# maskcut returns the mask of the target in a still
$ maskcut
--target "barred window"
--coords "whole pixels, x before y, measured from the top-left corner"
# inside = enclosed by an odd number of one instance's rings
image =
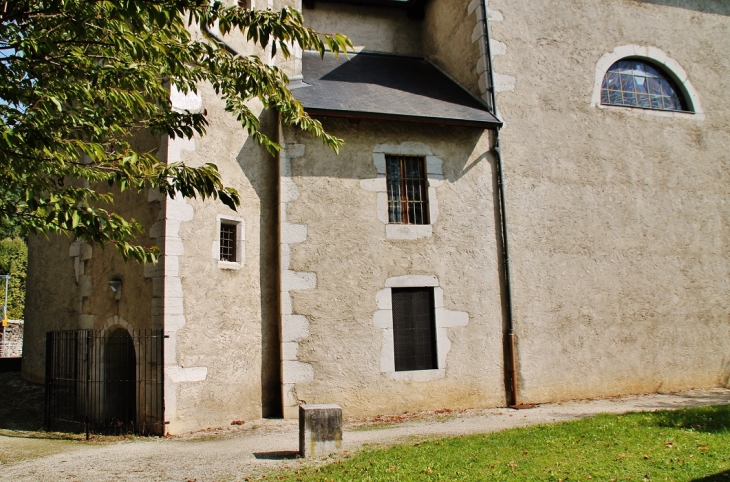
[[[429,224],[428,207],[428,191],[425,158],[418,156],[399,156],[387,155],[386,160],[386,171],[388,200],[389,222],[396,224],[417,224],[422,225]]]
[[[237,224],[220,223],[220,261],[237,262],[237,248],[236,250],[237,243]]]
[[[666,73],[649,63],[636,59],[624,59],[613,64],[608,70],[603,80],[601,92],[601,105],[615,105],[657,110],[676,111],[689,111],[688,105],[677,85]]]
[[[392,288],[392,306],[395,370],[400,371],[427,370],[438,368],[434,300],[434,288],[426,287],[424,288]]]

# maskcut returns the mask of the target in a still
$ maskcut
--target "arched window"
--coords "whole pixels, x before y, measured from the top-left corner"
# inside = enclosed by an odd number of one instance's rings
[[[647,109],[684,112],[691,111],[686,100],[672,78],[655,66],[642,60],[629,58],[617,61],[609,68],[602,82],[601,95],[601,104],[634,107]]]

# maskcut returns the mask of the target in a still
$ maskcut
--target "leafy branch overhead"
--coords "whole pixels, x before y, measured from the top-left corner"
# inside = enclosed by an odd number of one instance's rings
[[[321,34],[304,27],[301,13],[287,7],[279,11],[252,10],[201,0],[13,0],[0,3],[0,223],[18,224],[27,233],[65,232],[91,242],[114,245],[124,256],[144,261],[155,261],[157,251],[134,244],[142,229],[141,224],[114,211],[114,191],[155,189],[167,195],[219,199],[234,210],[240,202],[236,190],[224,185],[215,164],[192,168],[181,163],[167,164],[155,156],[155,150],[138,148],[134,140],[147,133],[189,138],[206,132],[205,114],[174,110],[170,100],[170,84],[186,94],[202,82],[210,83],[249,134],[273,154],[280,148],[261,131],[257,115],[247,106],[256,98],[266,107],[279,111],[282,121],[312,133],[336,151],[343,141],[327,134],[318,121],[309,117],[287,89],[287,76],[255,55],[239,56],[210,31],[228,34],[239,30],[249,42],[288,58],[294,45],[302,49],[340,53],[352,45],[342,34]]]

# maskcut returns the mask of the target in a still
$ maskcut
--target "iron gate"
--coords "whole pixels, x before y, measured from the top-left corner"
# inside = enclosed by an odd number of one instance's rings
[[[130,332],[121,327],[109,332],[86,330],[55,331],[47,333],[46,346],[46,427],[48,431],[79,432],[116,435],[131,433],[143,435],[164,435],[163,372],[163,330],[134,330]]]

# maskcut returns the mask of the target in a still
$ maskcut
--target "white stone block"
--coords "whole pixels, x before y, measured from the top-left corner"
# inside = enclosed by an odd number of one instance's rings
[[[80,246],[81,242],[77,240],[77,241],[72,242],[69,246],[69,257],[78,257],[80,254]]]
[[[305,153],[305,144],[291,143],[286,144],[286,153],[288,158],[291,159],[303,157]]]
[[[439,158],[435,156],[429,155],[426,157],[427,171],[428,175],[443,175],[443,161]]]
[[[483,0],[473,0],[469,3],[467,11],[470,16],[479,5]]]
[[[295,342],[282,342],[282,360],[296,361],[298,352],[299,344]]]
[[[179,258],[176,256],[165,256],[164,261],[164,270],[165,276],[179,276]]]
[[[291,315],[293,312],[292,301],[290,293],[288,291],[280,293],[281,305],[281,315]]]
[[[393,325],[393,319],[392,310],[384,309],[386,310],[379,310],[374,312],[373,321],[374,326],[378,328],[387,329],[392,329]]]
[[[300,192],[295,182],[289,177],[281,177],[280,182],[280,199],[282,203],[286,203],[291,202],[297,200],[300,196]]]
[[[438,199],[436,195],[436,191],[434,187],[429,187],[428,191],[429,197],[429,208],[430,224],[433,225],[437,223],[440,213]],[[420,237],[427,237],[431,235],[430,232]]]
[[[504,43],[495,39],[490,38],[490,48],[492,56],[502,55],[506,55],[507,51],[507,45]]]
[[[410,275],[406,275],[388,278],[386,281],[386,287],[392,288],[409,287],[427,287],[431,286],[435,287],[440,285],[437,277],[432,275]]]
[[[309,336],[310,332],[309,327],[309,321],[307,317],[303,315],[282,315],[282,342],[293,342],[301,340]]]
[[[384,329],[382,332],[382,338],[380,366],[381,372],[386,373],[393,372],[395,371],[394,352],[394,338],[392,329]]]
[[[174,315],[171,314],[164,317],[164,329],[167,331],[176,331],[180,329],[185,325],[186,321],[186,317],[182,314],[178,314]]]
[[[494,75],[495,91],[500,92],[514,91],[516,87],[516,77],[507,75],[499,74],[495,73]]]
[[[281,224],[281,242],[284,244],[292,244],[304,242],[307,238],[307,225],[303,224],[295,224],[286,222]]]
[[[382,192],[377,194],[376,205],[378,220],[384,224],[388,224],[389,220],[388,205],[388,198],[386,192]]]
[[[282,270],[282,291],[303,290],[307,290],[316,288],[316,274],[309,272],[300,272],[289,270]]]
[[[421,238],[426,238],[432,235],[432,225],[415,225],[393,224],[388,224],[386,227],[386,238],[394,240],[413,240]]]
[[[180,256],[184,254],[184,244],[182,239],[178,237],[165,237],[163,238],[159,238],[162,242],[164,246],[164,254],[167,256]]]
[[[179,383],[203,381],[207,378],[207,367],[189,367],[172,366],[164,368],[173,383]]]
[[[468,313],[459,311],[452,311],[441,308],[436,308],[435,310],[436,322],[438,327],[452,327],[467,326],[469,319]]]
[[[290,249],[289,244],[280,244],[280,268],[283,270],[288,270],[290,267]]]
[[[164,357],[165,371],[170,366],[174,367],[177,366],[177,355],[176,350],[177,346],[176,331],[164,331],[164,335],[168,338],[163,338],[164,348]]]
[[[149,237],[153,239],[156,238],[163,236],[164,226],[165,223],[162,221],[156,221],[150,228],[148,233]]]
[[[167,275],[164,279],[164,293],[165,297],[178,298],[183,298],[184,294],[181,279],[178,277],[167,277]]]
[[[295,361],[285,360],[282,364],[282,383],[289,384],[312,381],[314,378],[314,372],[311,364]]]
[[[186,139],[188,138],[177,138],[168,140],[167,159],[168,164],[182,161],[182,151],[195,151],[195,142],[194,138]]]
[[[432,151],[426,144],[418,142],[404,142],[400,144],[379,144],[374,147],[373,153],[379,153],[395,155],[418,155],[423,156],[432,155]]]
[[[179,112],[189,111],[193,113],[201,112],[202,108],[202,96],[197,92],[192,92],[184,93],[178,89],[175,85],[172,85],[170,94],[170,98],[173,109]]]
[[[183,298],[163,298],[164,302],[164,315],[184,315],[184,305]]]
[[[92,295],[92,281],[90,275],[79,275],[78,287],[79,291],[78,292],[80,297],[88,297]]]
[[[437,308],[443,308],[444,306],[444,291],[443,289],[439,287],[435,287],[434,290],[434,307]]]
[[[474,27],[472,32],[471,39],[472,43],[477,41],[483,37],[484,35],[484,31],[481,22],[477,22],[477,23]],[[481,8],[478,13],[481,14]],[[483,15],[477,15],[480,17]]]
[[[363,190],[373,192],[387,192],[387,182],[385,177],[379,177],[372,179],[364,179],[360,181],[360,186]]]
[[[166,219],[181,221],[189,221],[193,219],[194,215],[194,208],[184,200],[179,193],[175,199],[168,200],[166,207]],[[170,234],[166,232],[166,236],[170,236]]]
[[[93,253],[93,249],[91,245],[87,243],[81,243],[80,246],[80,252],[79,256],[81,260],[85,261],[91,259]]]
[[[82,314],[80,315],[79,316],[79,329],[93,329],[94,327],[95,316],[90,314]]]
[[[381,290],[376,293],[376,303],[379,310],[392,310],[392,293],[391,289],[387,288],[382,290]]]
[[[386,175],[386,163],[385,154],[381,152],[373,152],[373,162],[376,169],[377,174]]]

